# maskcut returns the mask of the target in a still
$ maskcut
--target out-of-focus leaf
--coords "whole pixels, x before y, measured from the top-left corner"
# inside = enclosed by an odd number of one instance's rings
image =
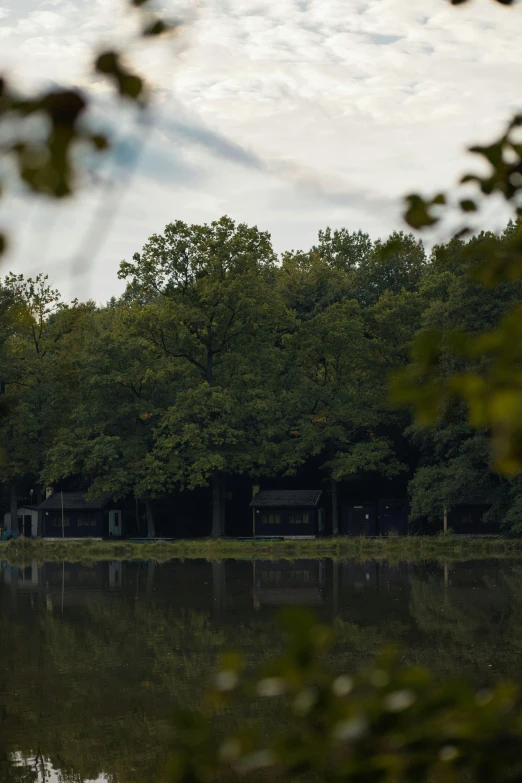
[[[113,50],[102,52],[95,61],[95,68],[97,72],[106,75],[114,81],[121,96],[130,98],[131,100],[144,102],[145,96],[145,88],[143,80],[138,75],[134,74],[122,64],[121,57],[119,53]]]
[[[152,37],[159,36],[168,32],[172,32],[175,28],[175,25],[167,23],[167,22],[161,19],[156,19],[147,24],[143,29],[143,33],[142,33],[144,37]]]
[[[404,216],[405,220],[412,228],[419,229],[435,225],[438,222],[439,218],[433,215],[430,210],[434,206],[445,204],[445,198],[443,194],[439,194],[431,200],[427,201],[417,194],[409,194],[405,199],[407,207]]]
[[[477,211],[477,206],[476,202],[471,199],[464,199],[460,201],[460,207],[462,211],[467,212],[473,212]]]
[[[287,611],[283,624],[289,633],[289,642],[281,657],[268,664],[268,669],[279,674],[267,680],[266,671],[243,677],[235,694],[238,703],[247,702],[254,709],[250,726],[226,731],[221,721],[210,721],[205,709],[176,713],[173,724],[173,747],[167,775],[172,783],[205,783],[212,780],[257,780],[258,770],[265,770],[268,779],[296,779],[308,774],[311,779],[365,783],[395,783],[426,780],[441,783],[464,779],[506,781],[518,779],[522,725],[518,689],[510,683],[502,683],[484,694],[462,680],[439,684],[424,668],[401,666],[398,651],[384,650],[373,663],[349,674],[331,673],[325,663],[321,647],[314,644],[313,629],[320,627],[316,620]],[[268,729],[256,725],[262,712],[260,702],[277,693],[283,700],[281,711]],[[305,670],[302,665],[303,656],[309,663]]]

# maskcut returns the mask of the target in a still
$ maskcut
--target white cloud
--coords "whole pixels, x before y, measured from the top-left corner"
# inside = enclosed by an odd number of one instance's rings
[[[400,226],[400,195],[413,189],[429,191],[451,184],[469,163],[463,152],[468,143],[490,139],[521,100],[518,82],[522,58],[518,40],[522,7],[508,9],[488,0],[476,0],[456,9],[441,0],[425,0],[421,4],[400,0],[188,0],[183,9],[193,21],[171,44],[138,48],[136,57],[157,87],[161,118],[132,179],[96,264],[92,293],[99,299],[119,289],[115,271],[121,258],[139,248],[150,234],[171,220],[209,221],[224,212],[272,231],[276,249],[311,245],[318,229],[326,224],[362,228],[377,236]],[[87,78],[89,57],[95,42],[126,39],[134,30],[136,18],[129,14],[114,25],[115,0],[12,0],[0,26],[0,64],[28,78],[80,81]],[[83,200],[56,219],[53,259],[64,265],[78,238],[78,225],[86,223]],[[26,237],[11,261],[21,267],[34,260],[30,237]],[[70,291],[75,281],[65,281]]]

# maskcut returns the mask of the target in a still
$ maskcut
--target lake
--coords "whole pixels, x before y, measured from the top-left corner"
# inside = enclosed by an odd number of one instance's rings
[[[56,562],[39,565],[35,562],[12,566],[0,562],[0,783],[109,781],[113,783],[151,783],[160,779],[169,740],[169,710],[174,704],[194,705],[201,698],[220,650],[239,646],[253,665],[277,653],[282,643],[276,619],[281,606],[302,605],[312,607],[322,619],[335,624],[338,639],[332,654],[331,666],[348,672],[368,661],[387,641],[401,644],[405,662],[427,665],[444,675],[464,674],[480,685],[505,677],[522,681],[522,561],[486,560],[447,564],[434,563],[336,562],[326,559],[287,561],[171,561],[167,563],[106,561],[90,565]]]

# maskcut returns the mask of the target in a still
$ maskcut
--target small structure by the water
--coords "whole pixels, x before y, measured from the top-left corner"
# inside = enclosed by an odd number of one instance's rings
[[[17,508],[18,526],[19,533],[27,538],[33,537],[34,539],[38,534],[38,505],[25,505]],[[4,513],[4,528],[9,530],[12,526],[11,523],[11,512]]]
[[[409,510],[407,501],[400,499],[380,499],[382,500],[343,506],[341,529],[342,534],[346,536],[373,536],[394,534],[405,535],[409,532],[408,516]]]
[[[256,494],[250,504],[254,512],[253,517],[253,535],[260,537],[283,537],[287,538],[302,537],[313,538],[324,533],[324,509],[319,506],[322,494],[322,490],[262,490]]]
[[[48,497],[39,507],[41,516],[42,534],[44,538],[120,538],[123,533],[123,526],[122,511],[113,503],[111,493],[106,493],[97,499],[87,500],[84,494],[79,492],[56,492]]]

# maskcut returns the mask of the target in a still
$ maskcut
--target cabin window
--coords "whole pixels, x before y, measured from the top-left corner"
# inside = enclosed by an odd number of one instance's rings
[[[310,576],[310,570],[304,570],[302,571],[290,571],[289,576],[290,580],[295,582],[308,583],[311,581]]]
[[[55,516],[53,519],[53,526],[61,528],[62,526],[65,527],[69,527],[70,525],[70,520],[68,516],[64,516],[63,519],[63,525],[62,522],[62,517],[60,516]]]
[[[262,513],[262,520],[263,524],[274,524],[279,525],[281,521],[280,513],[273,511],[267,511]]]
[[[270,570],[261,572],[261,583],[273,583],[278,584],[281,582],[282,572],[279,570]]]
[[[294,511],[290,511],[289,514],[289,523],[294,524],[309,524],[309,512]]]
[[[81,516],[78,520],[78,527],[96,527],[97,525],[96,519],[81,518]]]

